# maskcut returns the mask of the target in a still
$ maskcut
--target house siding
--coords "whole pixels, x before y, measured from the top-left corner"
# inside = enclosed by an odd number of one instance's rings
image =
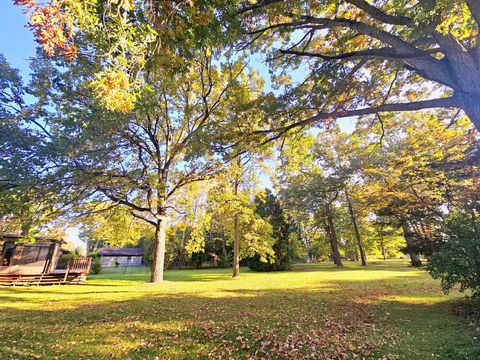
[[[115,267],[115,265],[116,260],[119,264],[119,266],[141,266],[142,264],[142,256],[101,256],[101,266],[104,267]]]

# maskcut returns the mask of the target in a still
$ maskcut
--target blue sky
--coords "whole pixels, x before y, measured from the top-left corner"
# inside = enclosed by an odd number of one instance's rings
[[[1,16],[0,27],[0,52],[3,53],[9,63],[14,67],[20,69],[22,76],[25,77],[29,74],[28,66],[29,62],[29,58],[35,55],[35,50],[36,44],[34,41],[32,33],[24,26],[27,24],[27,19],[22,13],[20,7],[13,5],[13,1],[7,0],[2,0],[0,3],[0,12]]]

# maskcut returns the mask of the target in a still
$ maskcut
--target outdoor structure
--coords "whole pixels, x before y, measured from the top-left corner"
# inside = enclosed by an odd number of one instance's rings
[[[28,243],[26,242],[21,242],[22,237],[17,235],[5,235],[0,235],[0,285],[27,285],[80,283],[85,280],[90,268],[91,262],[91,258],[84,258],[84,257],[72,259],[63,267],[58,265],[62,251],[61,247],[63,240],[35,238],[35,242]]]
[[[98,254],[101,258],[101,267],[132,266],[140,266],[144,264],[143,262],[144,250],[141,248],[104,248],[99,250]]]

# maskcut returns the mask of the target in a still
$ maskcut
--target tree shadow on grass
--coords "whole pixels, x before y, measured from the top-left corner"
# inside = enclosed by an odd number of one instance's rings
[[[219,286],[217,295],[212,297],[205,293],[158,293],[139,294],[128,300],[115,301],[113,292],[111,299],[73,304],[69,307],[60,308],[44,302],[45,309],[38,310],[5,308],[0,310],[0,332],[2,339],[0,358],[28,359],[32,358],[87,359],[119,358],[123,359],[184,358],[244,358],[250,356],[291,359],[304,358],[309,355],[313,358],[352,358],[356,356],[377,359],[389,354],[399,355],[401,359],[418,359],[431,358],[433,354],[440,359],[480,359],[480,348],[473,338],[474,334],[461,319],[447,311],[452,304],[449,300],[430,303],[413,303],[406,300],[391,300],[396,297],[402,299],[402,279],[396,278],[394,285],[385,289],[383,281],[373,280],[367,288],[354,281],[341,281],[334,284],[327,282],[328,288],[280,289],[225,289]],[[59,294],[59,302],[69,302]],[[420,295],[429,295],[428,290],[420,291]]]

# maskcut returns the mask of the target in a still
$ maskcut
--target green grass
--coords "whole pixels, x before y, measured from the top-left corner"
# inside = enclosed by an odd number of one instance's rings
[[[254,273],[242,268],[240,279],[231,279],[230,269],[167,271],[164,284],[145,283],[149,275],[144,272],[110,273],[90,276],[87,285],[36,287],[0,287],[0,359],[88,359],[245,358],[249,357],[339,359],[480,359],[480,345],[477,340],[478,330],[453,311],[456,301],[461,295],[455,292],[445,297],[437,283],[421,270],[409,268],[405,262],[390,261],[373,263],[364,269],[350,262],[343,270],[328,264],[297,265],[292,272]]]

